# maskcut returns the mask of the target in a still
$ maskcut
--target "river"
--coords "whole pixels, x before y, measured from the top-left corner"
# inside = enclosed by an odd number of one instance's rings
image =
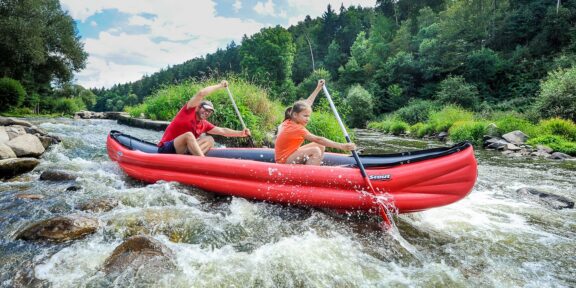
[[[100,287],[102,274],[99,270],[105,260],[126,237],[141,234],[151,235],[174,251],[177,270],[162,275],[142,274],[112,283],[118,287],[519,287],[576,287],[576,209],[553,209],[536,198],[515,192],[521,187],[531,187],[576,200],[576,161],[557,162],[548,160],[512,159],[495,152],[477,151],[479,176],[473,191],[465,199],[448,206],[395,217],[399,232],[412,249],[381,230],[376,217],[356,216],[349,218],[327,211],[298,207],[288,207],[236,198],[216,196],[189,186],[165,182],[148,185],[127,176],[107,156],[105,142],[109,130],[118,130],[152,142],[158,141],[162,133],[119,125],[109,120],[27,119],[52,134],[63,138],[62,144],[52,146],[42,157],[42,163],[33,171],[0,184],[0,287],[14,287],[23,274],[37,279],[33,284],[40,287]],[[60,244],[14,240],[16,233],[32,223],[58,215],[83,214],[76,206],[103,197],[118,199],[121,204],[108,212],[89,213],[101,223],[97,232],[83,239]],[[357,144],[366,149],[364,153],[386,153],[435,147],[443,144],[392,137],[359,129]],[[41,172],[56,169],[79,174],[76,184],[83,188],[77,191],[65,191],[70,183],[38,181]],[[18,193],[40,194],[46,197],[40,200],[16,199]]]

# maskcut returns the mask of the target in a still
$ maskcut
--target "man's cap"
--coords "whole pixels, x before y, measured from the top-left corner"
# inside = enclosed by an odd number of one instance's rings
[[[215,110],[213,105],[211,101],[205,100],[201,102],[199,106],[204,108],[205,109],[210,110],[214,112]]]

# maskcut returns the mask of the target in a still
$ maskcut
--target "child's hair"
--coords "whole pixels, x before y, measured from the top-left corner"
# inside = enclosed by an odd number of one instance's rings
[[[284,120],[287,120],[292,118],[292,114],[295,113],[299,113],[307,108],[310,108],[309,104],[306,102],[301,100],[295,102],[292,107],[288,107],[285,111],[285,116]]]

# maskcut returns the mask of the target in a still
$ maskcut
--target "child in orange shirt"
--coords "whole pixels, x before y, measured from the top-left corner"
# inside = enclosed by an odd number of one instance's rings
[[[286,111],[285,119],[280,126],[277,138],[275,144],[275,159],[276,163],[316,165],[321,165],[325,149],[325,147],[329,147],[346,151],[356,150],[356,145],[353,143],[341,143],[335,142],[323,137],[317,136],[309,132],[305,127],[309,121],[312,111],[311,106],[315,98],[324,85],[324,80],[319,80],[317,87],[307,100],[296,101],[293,106]],[[313,143],[301,146],[305,139]]]

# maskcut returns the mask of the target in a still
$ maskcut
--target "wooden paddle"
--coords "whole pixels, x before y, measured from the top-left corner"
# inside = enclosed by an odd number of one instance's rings
[[[376,192],[374,188],[356,151],[353,149],[352,154],[355,159],[364,180],[369,189],[369,191],[378,205],[379,209],[379,213],[388,228],[392,226],[391,220],[392,216],[390,210],[387,205],[384,201],[384,199],[378,197]],[[323,86],[324,95],[325,94],[332,110],[344,135],[347,142],[351,144],[351,140],[335,106],[332,100],[327,88],[325,84]]]
[[[244,129],[246,129],[246,126],[241,115],[234,99],[230,90],[228,86],[226,86],[226,89],[227,91],[236,113],[239,118],[240,121],[243,128]],[[248,136],[248,140],[249,144],[251,147],[255,147],[253,140],[251,136]]]

